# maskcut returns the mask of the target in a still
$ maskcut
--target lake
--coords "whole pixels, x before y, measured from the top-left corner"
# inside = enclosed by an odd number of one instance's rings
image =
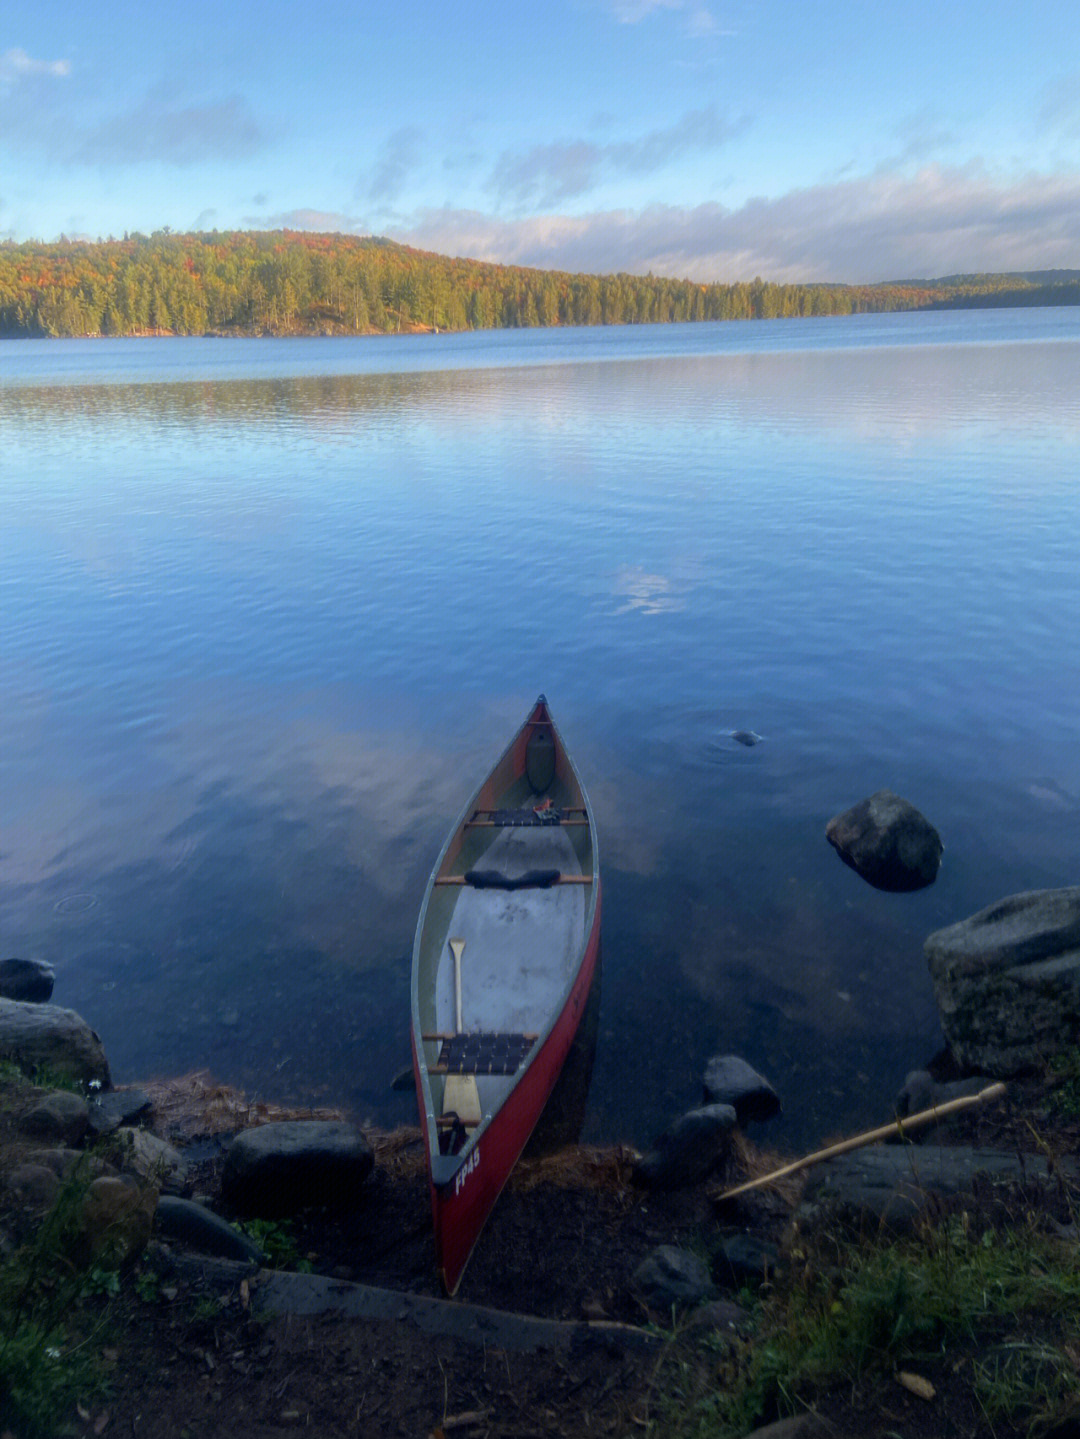
[[[595,804],[605,889],[601,1021],[584,1136],[640,1143],[697,1099],[708,1055],[736,1051],[773,1079],[786,1108],[768,1138],[794,1146],[888,1119],[897,1087],[941,1042],[922,946],[926,934],[1014,891],[1077,882],[1080,666],[1080,310],[1053,309],[366,339],[3,341],[0,353],[0,950],[53,963],[58,1003],[76,1008],[101,1033],[117,1082],[204,1068],[262,1098],[333,1104],[385,1124],[412,1120],[416,1099],[388,1088],[408,1059],[408,983],[412,937],[427,875],[456,812],[543,690]],[[946,849],[937,883],[918,894],[880,894],[843,866],[823,837],[830,816],[884,786],[910,799],[940,830]],[[763,736],[751,749],[732,740],[744,728]]]

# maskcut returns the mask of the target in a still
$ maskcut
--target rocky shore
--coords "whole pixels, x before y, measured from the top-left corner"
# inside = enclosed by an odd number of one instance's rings
[[[901,1292],[946,1235],[954,1265],[1026,1242],[1080,1301],[1076,1206],[1080,1193],[1080,888],[1013,896],[928,938],[925,948],[949,1049],[912,1071],[881,1117],[897,1116],[892,1142],[843,1153],[800,1174],[726,1199],[727,1189],[782,1165],[761,1143],[782,1096],[739,1055],[713,1055],[697,1094],[644,1151],[576,1146],[520,1162],[472,1260],[456,1303],[436,1292],[420,1132],[364,1132],[340,1113],[257,1106],[203,1074],[115,1090],[100,1040],[81,1016],[54,1004],[49,966],[22,960],[0,961],[0,1241],[8,1328],[0,1339],[0,1434],[263,1435],[303,1425],[323,1434],[771,1434],[1023,1434],[1038,1417],[1043,1435],[1065,1435],[1080,1414],[1080,1322],[1050,1305],[940,1319],[929,1291]],[[904,1255],[887,1313],[912,1313],[913,1336],[877,1332],[869,1353],[814,1374],[758,1372],[796,1318],[825,1294],[834,1336],[845,1333],[857,1308],[854,1275]],[[982,1351],[989,1346],[1008,1370],[1013,1344],[1031,1359],[1014,1406],[991,1419]],[[923,859],[904,840],[900,880],[872,858],[873,883],[901,890],[937,870],[942,845],[931,829]],[[945,1117],[932,1112],[982,1091],[994,1078],[1008,1081],[1006,1095]],[[912,821],[885,791],[861,819]],[[51,1412],[42,1395],[73,1355],[70,1384],[53,1383]],[[905,1133],[904,1121],[929,1110],[931,1121]],[[49,1297],[71,1293],[59,1314]]]

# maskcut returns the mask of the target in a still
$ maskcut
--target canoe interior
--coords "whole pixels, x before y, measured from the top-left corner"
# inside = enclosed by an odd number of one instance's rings
[[[449,939],[465,940],[460,964],[462,1031],[544,1036],[558,1015],[581,964],[594,910],[593,884],[576,882],[509,890],[440,883],[473,869],[496,870],[511,878],[537,870],[555,870],[572,881],[593,876],[595,850],[583,794],[556,735],[556,774],[543,794],[534,792],[523,773],[524,748],[532,728],[548,719],[539,707],[466,811],[449,841],[429,891],[415,954],[419,1034],[451,1034],[456,1030],[454,966]],[[476,1081],[483,1121],[465,1140],[436,1125],[429,1130],[429,1142],[464,1158],[523,1071],[508,1075],[477,1073]],[[422,1079],[430,1100],[429,1114],[443,1116],[446,1076],[431,1072],[439,1060],[440,1040],[423,1040],[417,1045]],[[518,827],[484,824],[483,812],[517,810],[528,812],[547,799],[564,816],[565,824]]]

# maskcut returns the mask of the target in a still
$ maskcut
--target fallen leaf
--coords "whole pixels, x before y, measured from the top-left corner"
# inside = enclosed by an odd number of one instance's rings
[[[93,1431],[95,1435],[99,1436],[103,1434],[110,1421],[110,1417],[108,1412],[102,1412],[93,1425]]]
[[[901,1371],[897,1375],[898,1382],[910,1392],[918,1397],[928,1401],[934,1399],[936,1392],[931,1382],[924,1377],[914,1373]]]

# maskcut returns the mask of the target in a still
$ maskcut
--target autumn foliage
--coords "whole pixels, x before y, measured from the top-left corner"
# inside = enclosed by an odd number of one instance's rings
[[[1046,283],[1029,277],[981,275],[880,285],[778,284],[762,281],[706,284],[654,276],[574,274],[492,264],[422,252],[379,238],[283,231],[179,234],[164,231],[96,242],[0,243],[0,336],[83,336],[153,334],[349,334],[787,317],[983,305],[1080,303],[1080,285],[1072,275]]]

